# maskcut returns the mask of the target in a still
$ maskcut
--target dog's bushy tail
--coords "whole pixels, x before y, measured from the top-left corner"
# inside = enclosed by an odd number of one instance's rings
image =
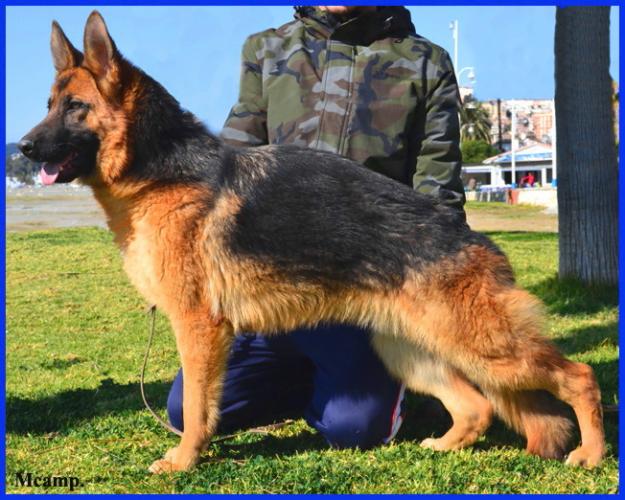
[[[570,410],[568,406],[558,400],[547,391],[535,390],[533,391],[518,391],[508,392],[502,391],[492,392],[488,391],[486,396],[493,405],[495,413],[508,425],[527,439],[526,452],[546,458],[552,458],[559,459],[563,457],[570,442],[574,424],[570,417]]]
[[[565,360],[552,343],[544,336],[546,315],[542,304],[533,296],[524,290],[513,288],[502,294],[500,298],[510,330],[508,334],[514,340],[515,350],[509,354],[516,358],[516,363],[511,368],[507,376],[486,388],[487,396],[493,405],[495,412],[512,428],[527,438],[527,452],[546,458],[561,458],[566,451],[574,426],[569,407],[543,388],[549,385],[545,380],[545,366],[559,366]],[[518,387],[517,383],[529,387],[524,391]],[[534,385],[535,389],[528,388]]]

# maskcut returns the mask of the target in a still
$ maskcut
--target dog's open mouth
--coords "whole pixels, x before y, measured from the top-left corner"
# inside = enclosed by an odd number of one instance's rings
[[[65,182],[69,182],[76,178],[78,173],[76,165],[74,164],[77,154],[74,152],[69,154],[66,158],[59,162],[46,162],[42,164],[40,175],[41,180],[44,185],[50,185],[56,182],[62,183]]]

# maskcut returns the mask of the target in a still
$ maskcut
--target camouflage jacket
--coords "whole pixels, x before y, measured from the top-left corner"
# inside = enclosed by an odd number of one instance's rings
[[[461,209],[464,202],[464,191],[460,176],[460,163],[458,111],[459,95],[453,67],[447,52],[415,33],[408,11],[402,7],[387,7],[341,22],[332,15],[313,7],[297,8],[296,19],[276,29],[271,29],[249,36],[243,47],[239,101],[232,108],[221,135],[229,143],[241,146],[290,143],[337,153],[355,160],[374,170],[423,192],[438,196],[447,203]]]

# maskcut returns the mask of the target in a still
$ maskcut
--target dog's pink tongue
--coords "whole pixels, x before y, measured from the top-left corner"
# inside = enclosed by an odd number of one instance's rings
[[[60,169],[58,164],[54,164],[44,163],[41,168],[40,175],[41,180],[44,185],[50,185],[54,183],[59,174]]]

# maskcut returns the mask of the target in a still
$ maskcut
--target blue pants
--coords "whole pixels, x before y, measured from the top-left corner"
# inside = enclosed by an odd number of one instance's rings
[[[319,431],[332,446],[368,448],[390,441],[403,421],[400,415],[403,386],[391,378],[370,345],[368,332],[356,327],[341,325],[329,325],[310,330],[297,330],[291,334],[269,337],[253,334],[243,334],[236,337],[230,353],[221,404],[221,417],[217,433],[228,433],[236,430],[265,425],[286,418],[305,418],[308,424]],[[180,370],[170,390],[167,406],[170,421],[174,427],[183,430],[182,401],[182,374]]]

